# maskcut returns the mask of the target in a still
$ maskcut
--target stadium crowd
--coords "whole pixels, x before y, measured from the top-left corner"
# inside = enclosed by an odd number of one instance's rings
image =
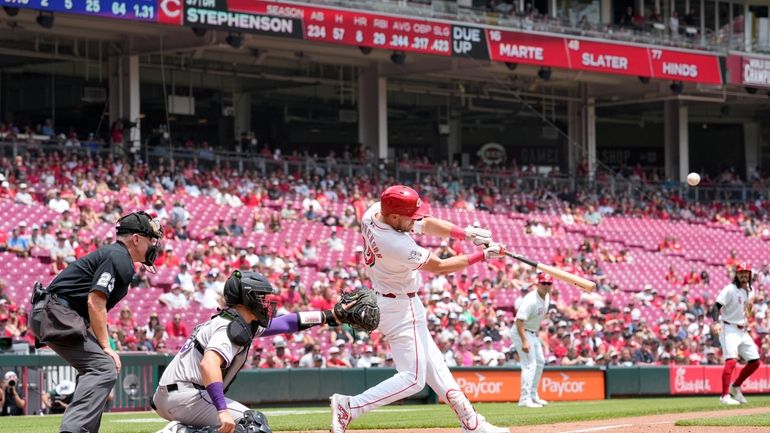
[[[50,260],[51,275],[103,244],[115,241],[111,234],[98,238],[93,230],[101,224],[113,224],[122,213],[144,208],[162,220],[167,240],[193,240],[198,246],[181,257],[168,244],[156,263],[159,268],[174,268],[174,282],[158,300],[157,311],[174,311],[173,320],[162,324],[157,314],[151,314],[146,324],[136,321],[130,303],[123,303],[117,318],[110,324],[111,344],[118,350],[173,351],[167,341],[188,336],[191,330],[182,313],[191,304],[212,312],[222,304],[223,283],[234,269],[254,269],[266,275],[281,292],[275,297],[279,314],[298,310],[331,308],[341,290],[368,285],[360,246],[348,252],[331,267],[316,266],[323,251],[344,251],[344,245],[335,233],[357,229],[358,219],[384,186],[397,181],[382,171],[346,177],[336,170],[335,154],[312,159],[304,172],[271,171],[267,176],[248,171],[240,173],[227,163],[212,167],[195,161],[164,161],[152,166],[137,160],[81,155],[64,151],[0,159],[0,201],[28,206],[44,206],[60,216],[47,221],[27,221],[0,235],[0,249],[29,260]],[[609,263],[634,263],[634,251],[606,246],[598,236],[586,236],[578,245],[554,250],[551,263],[597,280],[599,292],[572,298],[568,303],[555,289],[549,306],[547,331],[542,334],[549,365],[720,364],[719,343],[708,326],[711,303],[700,293],[714,283],[706,270],[691,269],[683,275],[672,266],[664,277],[677,290],[664,292],[649,284],[622,306],[612,303],[624,289],[604,275],[601,268]],[[706,222],[742,227],[747,236],[769,239],[770,200],[760,200],[742,205],[688,202],[671,190],[616,196],[584,190],[554,191],[544,187],[528,190],[517,180],[529,174],[530,167],[478,168],[484,174],[512,173],[511,180],[499,183],[489,179],[467,186],[455,176],[456,166],[419,159],[401,163],[402,168],[431,169],[416,186],[434,207],[523,215],[531,220],[525,226],[526,237],[559,237],[569,225],[601,226],[602,219],[613,214],[636,218]],[[468,274],[426,275],[422,296],[427,306],[430,330],[450,365],[517,365],[517,358],[509,338],[516,306],[499,308],[496,302],[499,290],[517,290],[523,297],[536,279],[531,269],[508,259],[484,263],[494,278]],[[270,348],[255,344],[251,368],[378,366],[393,363],[377,331],[369,335],[342,327],[273,338]],[[301,245],[291,245],[288,240],[279,247],[249,243],[243,249],[227,241],[251,233],[280,233],[287,220],[336,227],[326,239],[308,239]],[[767,290],[770,286],[769,265],[756,263],[754,277],[756,319],[750,326],[764,362],[770,364],[770,331]],[[223,208],[251,208],[251,221],[219,219],[213,226],[190,230],[191,217],[183,197],[211,196]],[[14,304],[3,292],[8,281],[0,281],[0,336],[27,339],[25,305]],[[434,250],[442,258],[462,253],[467,246],[449,239]],[[141,267],[132,284],[134,291],[153,286],[154,275]],[[648,323],[639,310],[653,305],[666,313],[656,322]],[[648,182],[645,171],[626,168],[617,174]],[[674,236],[661,239],[660,251],[682,248]],[[303,280],[299,270],[304,267],[318,267],[316,281]],[[725,273],[729,276],[738,257],[725,257]],[[767,186],[768,180],[756,173],[747,182]],[[714,182],[728,184],[736,179],[723,173]],[[344,211],[337,215],[328,204],[343,204]],[[276,158],[276,151],[262,149],[266,156]],[[294,154],[285,158],[299,160],[308,157]],[[540,222],[538,215],[557,216]],[[367,155],[359,149],[359,159]]]

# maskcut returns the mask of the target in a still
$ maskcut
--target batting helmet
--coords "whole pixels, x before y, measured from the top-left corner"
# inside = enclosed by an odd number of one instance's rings
[[[752,272],[751,266],[750,263],[746,262],[741,262],[737,264],[736,268],[736,272],[744,272],[742,271],[748,272]]]
[[[550,285],[553,284],[553,279],[551,275],[544,273],[538,273],[538,284],[546,284]]]
[[[429,212],[429,205],[421,200],[418,193],[413,189],[403,185],[396,185],[388,188],[381,194],[381,210],[384,215],[395,214],[412,218],[413,219],[421,219]]]
[[[231,307],[239,304],[243,305],[256,315],[258,321],[262,327],[268,327],[275,308],[275,303],[266,300],[266,296],[277,292],[272,285],[264,276],[259,273],[251,271],[243,271],[235,270],[225,283],[224,292],[224,298],[226,305]]]

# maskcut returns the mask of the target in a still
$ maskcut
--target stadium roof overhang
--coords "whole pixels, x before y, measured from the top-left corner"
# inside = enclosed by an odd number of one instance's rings
[[[36,12],[23,10],[15,17],[0,17],[0,58],[0,69],[63,73],[68,69],[58,67],[63,62],[100,64],[109,56],[127,53],[140,55],[143,80],[160,82],[159,68],[163,67],[176,71],[179,77],[195,75],[197,86],[221,87],[221,75],[242,79],[250,89],[288,90],[291,95],[298,97],[318,85],[351,86],[359,68],[377,67],[381,75],[389,78],[389,90],[402,93],[439,97],[471,98],[471,107],[474,100],[518,104],[525,103],[555,106],[554,114],[565,115],[568,101],[583,102],[586,96],[594,97],[598,108],[613,108],[610,112],[635,114],[641,109],[655,118],[662,116],[662,101],[674,99],[693,103],[692,116],[711,116],[713,112],[725,118],[723,106],[731,105],[731,117],[750,116],[766,114],[767,96],[764,92],[749,95],[741,86],[688,84],[680,96],[671,92],[670,81],[654,80],[643,82],[636,77],[593,72],[558,69],[551,69],[549,79],[543,79],[540,66],[520,64],[513,68],[504,64],[470,58],[444,57],[407,53],[402,65],[391,62],[392,51],[374,49],[368,55],[354,47],[244,34],[241,49],[234,49],[226,43],[227,32],[210,30],[202,37],[197,36],[188,28],[57,14],[52,29],[43,29],[35,22]],[[84,69],[72,68],[72,74]]]

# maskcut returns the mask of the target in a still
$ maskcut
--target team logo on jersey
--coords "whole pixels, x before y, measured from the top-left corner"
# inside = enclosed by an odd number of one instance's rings
[[[420,251],[415,250],[411,250],[407,261],[419,263],[422,261],[422,255]]]

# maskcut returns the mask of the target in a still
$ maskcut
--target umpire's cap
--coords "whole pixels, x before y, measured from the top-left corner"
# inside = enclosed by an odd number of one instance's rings
[[[162,238],[163,234],[162,226],[157,220],[152,218],[149,214],[140,211],[131,213],[120,218],[117,223],[116,226],[117,235],[121,235],[137,233],[148,237],[158,239]]]

